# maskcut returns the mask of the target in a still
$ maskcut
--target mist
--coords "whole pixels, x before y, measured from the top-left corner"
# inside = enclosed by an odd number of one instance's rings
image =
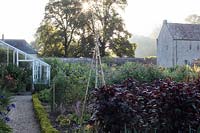
[[[156,56],[156,38],[149,37],[136,35],[134,36],[129,40],[132,42],[136,43],[137,45],[137,47],[135,53],[135,57],[138,57],[143,58],[149,56]]]

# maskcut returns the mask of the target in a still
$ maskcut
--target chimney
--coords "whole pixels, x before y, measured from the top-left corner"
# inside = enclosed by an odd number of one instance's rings
[[[163,25],[166,24],[167,24],[167,20],[163,20]]]
[[[4,34],[2,34],[2,41],[4,41]]]

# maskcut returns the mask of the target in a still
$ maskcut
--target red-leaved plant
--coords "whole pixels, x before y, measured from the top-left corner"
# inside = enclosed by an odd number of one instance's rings
[[[182,82],[174,82],[169,79],[163,80],[156,80],[150,84],[144,83],[141,84],[135,80],[131,79],[128,79],[120,85],[104,86],[101,88],[95,89],[92,93],[92,100],[93,114],[89,123],[92,124],[97,123],[99,128],[99,131],[116,133],[121,132],[125,130],[133,131],[152,132],[172,133],[196,132],[199,130],[200,122],[200,79],[193,82],[188,83]]]

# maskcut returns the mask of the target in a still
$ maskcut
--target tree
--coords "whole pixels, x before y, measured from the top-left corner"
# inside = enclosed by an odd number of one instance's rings
[[[120,15],[117,11],[119,9],[123,9],[127,4],[127,0],[114,0],[116,1],[108,0],[91,0],[87,3],[96,3],[91,5],[91,7],[89,7],[88,11],[83,11],[82,3],[88,0],[51,0],[47,5],[45,9],[45,16],[41,25],[38,29],[36,35],[36,43],[41,46],[43,55],[53,54],[53,55],[69,57],[69,56],[78,57],[84,56],[91,57],[96,39],[100,44],[100,52],[102,56],[109,55],[108,49],[120,56],[134,56],[135,52],[136,44],[128,42],[128,40],[132,35],[125,29],[125,25]],[[49,52],[48,54],[45,52]]]
[[[35,36],[36,36],[36,41],[34,42],[38,45],[35,46],[39,52],[40,55],[45,56],[60,56],[64,55],[63,48],[61,43],[62,41],[62,37],[58,35],[60,35],[60,34],[58,30],[50,24],[46,22],[42,22],[44,23],[37,29],[37,32]]]
[[[129,57],[133,57],[135,56],[135,52],[134,52],[136,48],[136,44],[134,43],[130,43],[126,38],[122,37],[117,37],[119,38],[114,39],[114,44],[115,42],[113,49],[112,49],[115,54],[120,57],[128,56]]]
[[[122,18],[118,12],[117,10],[123,10],[127,4],[127,0],[114,0],[116,1],[110,0],[94,0],[95,4],[93,8],[93,18],[97,24],[98,26],[94,28],[96,28],[98,35],[99,33],[99,39],[98,37],[101,46],[100,48],[100,52],[102,56],[103,56],[107,55],[106,50],[106,49],[110,49],[111,50],[117,55],[126,55],[125,50],[128,46],[130,54],[131,52],[133,53],[128,55],[134,56],[135,52],[136,45],[134,43],[130,43],[128,40],[131,36],[131,34],[125,29],[125,25]],[[122,52],[124,53],[120,53],[120,51]],[[122,49],[124,50],[119,50]]]
[[[200,16],[196,15],[197,14],[193,14],[189,16],[184,20],[186,21],[193,24],[200,24]]]
[[[75,41],[74,37],[79,27],[82,26],[83,22],[84,21],[79,21],[81,17],[81,15],[83,15],[81,11],[81,5],[80,1],[76,0],[62,0],[60,1],[51,1],[46,5],[45,10],[45,16],[43,21],[44,23],[45,24],[40,26],[38,32],[36,32],[40,34],[44,30],[46,30],[45,27],[47,23],[50,24],[51,27],[55,28],[56,32],[53,37],[57,37],[60,39],[55,41],[63,46],[64,51],[64,55],[66,58],[69,54],[70,45]],[[47,39],[52,39],[47,36]],[[41,41],[44,41],[43,38],[41,38]],[[48,44],[51,45],[51,43]]]

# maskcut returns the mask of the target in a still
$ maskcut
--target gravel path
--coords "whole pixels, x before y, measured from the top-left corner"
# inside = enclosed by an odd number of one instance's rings
[[[28,96],[16,96],[12,99],[16,106],[16,108],[11,110],[11,113],[10,111],[9,116],[11,120],[11,121],[7,123],[13,128],[13,133],[40,133],[39,125],[38,124],[35,118],[34,109],[33,111],[32,96],[30,95],[26,95]]]

